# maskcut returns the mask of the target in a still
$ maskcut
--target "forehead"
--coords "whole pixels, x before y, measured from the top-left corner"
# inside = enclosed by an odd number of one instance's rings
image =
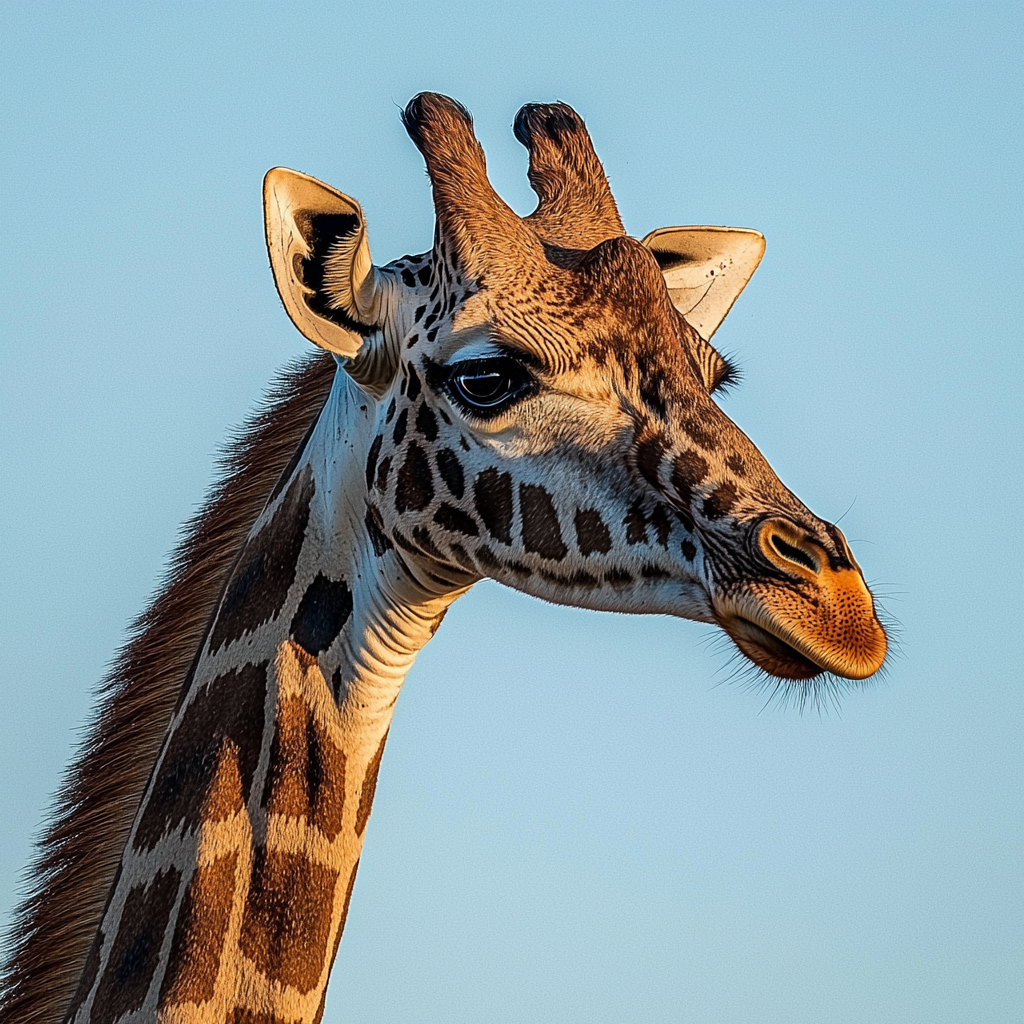
[[[525,253],[517,272],[506,262],[481,274],[478,281],[467,283],[453,273],[441,274],[431,307],[449,314],[434,340],[432,356],[444,360],[491,355],[499,345],[510,349],[553,375],[578,370],[586,363],[622,363],[642,369],[668,363],[676,372],[685,372],[683,353],[688,327],[671,304],[663,278],[652,255],[636,239],[615,238],[591,252],[576,252],[539,244],[534,251]]]

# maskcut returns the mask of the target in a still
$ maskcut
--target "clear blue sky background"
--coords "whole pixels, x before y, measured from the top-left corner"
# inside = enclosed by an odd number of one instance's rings
[[[262,241],[260,181],[268,166],[286,164],[326,179],[363,202],[379,261],[429,246],[433,216],[421,160],[399,125],[398,108],[423,88],[451,93],[473,110],[496,185],[520,213],[532,208],[524,157],[508,126],[523,101],[565,99],[586,116],[631,233],[682,222],[755,226],[768,236],[765,262],[716,338],[742,365],[746,382],[722,403],[808,505],[841,523],[902,633],[887,682],[849,694],[839,715],[762,709],[763,697],[726,684],[728,657],[697,624],[559,610],[486,583],[457,605],[412,672],[397,711],[349,923],[330,987],[328,1022],[727,1022],[731,1024],[955,1024],[1024,1020],[1024,715],[1022,599],[1022,141],[1024,21],[1021,4],[420,3],[4,4],[2,8],[2,684],[0,722],[0,920],[6,920],[31,839],[127,620],[143,607],[181,523],[202,497],[219,443],[253,406],[274,369],[305,347],[277,301]]]

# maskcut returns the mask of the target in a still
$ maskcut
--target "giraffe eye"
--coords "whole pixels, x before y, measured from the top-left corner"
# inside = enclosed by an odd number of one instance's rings
[[[478,417],[487,418],[498,415],[517,401],[534,392],[536,388],[536,382],[520,363],[508,356],[455,364],[451,369],[447,384],[448,395],[467,412]]]

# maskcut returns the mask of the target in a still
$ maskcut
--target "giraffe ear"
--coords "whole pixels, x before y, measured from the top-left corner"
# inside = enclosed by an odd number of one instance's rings
[[[291,319],[306,338],[320,347],[345,358],[353,358],[361,351],[366,337],[376,331],[382,317],[383,276],[371,261],[362,210],[357,202],[316,179],[286,168],[272,168],[264,179],[264,209],[267,246],[277,289]]]
[[[660,228],[647,235],[642,242],[652,251],[662,270],[671,299],[676,308],[705,341],[709,341],[754,273],[764,253],[765,239],[761,233],[751,229],[706,226]]]

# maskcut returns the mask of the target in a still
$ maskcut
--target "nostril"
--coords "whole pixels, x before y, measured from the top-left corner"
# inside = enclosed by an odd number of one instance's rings
[[[789,543],[777,534],[773,532],[769,538],[772,546],[781,557],[804,567],[817,574],[821,570],[816,558],[804,550]]]

